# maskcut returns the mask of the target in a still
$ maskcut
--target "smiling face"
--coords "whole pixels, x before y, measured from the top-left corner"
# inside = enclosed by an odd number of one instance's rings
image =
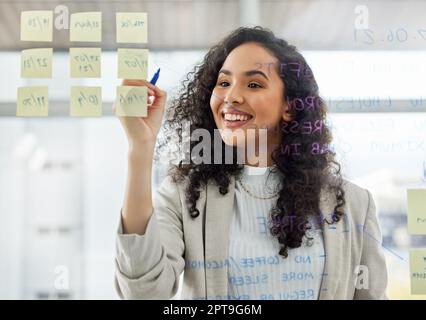
[[[289,121],[289,114],[285,112],[287,109],[284,97],[284,84],[278,73],[278,59],[259,44],[251,42],[240,45],[230,52],[219,72],[217,81],[210,100],[210,104],[217,127],[221,132],[224,143],[231,146],[236,146],[236,141],[245,141],[244,145],[258,141],[259,132],[257,129],[263,128],[268,130],[267,139],[269,152],[273,145],[280,143],[280,132],[276,129],[282,119]],[[232,135],[222,134],[224,128],[232,131]],[[255,130],[255,135],[247,135],[247,129]],[[256,139],[254,142],[249,139]]]

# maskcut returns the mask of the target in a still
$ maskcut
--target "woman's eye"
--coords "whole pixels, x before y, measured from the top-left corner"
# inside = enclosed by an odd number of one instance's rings
[[[221,81],[223,82],[219,82],[219,86],[225,87],[229,86],[229,83],[225,81]]]
[[[255,83],[250,83],[249,86],[251,88],[261,88],[261,86],[259,84]]]

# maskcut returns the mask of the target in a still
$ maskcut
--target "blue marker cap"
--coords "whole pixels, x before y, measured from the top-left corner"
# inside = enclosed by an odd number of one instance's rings
[[[159,77],[160,69],[160,67],[154,75],[150,82],[151,84],[155,85]]]

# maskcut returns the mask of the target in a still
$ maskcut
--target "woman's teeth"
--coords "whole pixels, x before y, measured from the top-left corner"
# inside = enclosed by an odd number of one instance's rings
[[[247,120],[252,117],[247,115],[233,114],[227,114],[225,112],[224,116],[224,119],[230,121],[245,121]]]

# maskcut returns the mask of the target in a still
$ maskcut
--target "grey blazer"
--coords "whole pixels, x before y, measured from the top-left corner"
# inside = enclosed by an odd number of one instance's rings
[[[180,274],[184,271],[182,292],[180,299],[226,299],[228,292],[227,268],[185,268],[185,261],[224,261],[228,255],[229,225],[232,218],[235,187],[235,178],[231,180],[229,191],[226,195],[221,195],[216,185],[211,181],[202,191],[197,206],[201,215],[194,220],[190,217],[184,198],[184,189],[187,182],[175,183],[167,176],[157,190],[153,198],[153,212],[144,235],[123,234],[120,220],[116,242],[116,264],[115,287],[120,299],[172,299],[178,291]],[[381,234],[376,215],[375,204],[369,191],[345,180],[344,189],[346,194],[345,217],[336,224],[323,226],[325,258],[324,274],[321,284],[319,299],[386,299],[387,271],[381,241]],[[335,203],[329,193],[321,196],[320,209],[325,213],[332,213]],[[358,279],[357,275],[359,271],[363,273]]]

